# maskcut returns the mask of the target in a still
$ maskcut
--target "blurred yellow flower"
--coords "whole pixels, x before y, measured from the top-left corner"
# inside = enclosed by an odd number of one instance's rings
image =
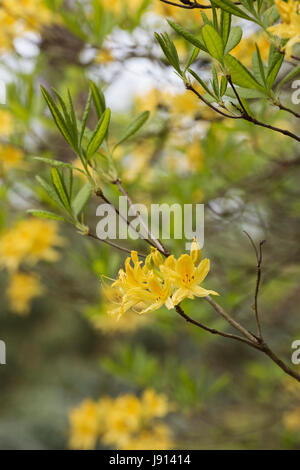
[[[109,63],[115,60],[110,50],[108,49],[102,49],[98,51],[94,59],[94,61],[96,64]]]
[[[43,289],[38,277],[34,275],[20,272],[15,272],[12,276],[10,280],[9,285],[6,292],[8,297],[11,309],[16,313],[20,315],[24,315],[28,313],[31,305],[32,299],[42,294],[43,293]]]
[[[300,431],[300,407],[298,407],[293,410],[285,414],[283,418],[283,421],[286,428],[291,431]]]
[[[13,127],[13,117],[10,111],[4,109],[0,109],[0,136],[4,137],[8,136],[12,133]]]
[[[110,11],[116,14],[124,13],[131,14],[139,10],[143,3],[143,0],[130,0],[130,2],[124,2],[124,0],[111,0],[108,2],[104,0],[100,0],[106,10]]]
[[[289,0],[286,2],[282,0],[275,0],[278,9],[281,17],[281,21],[280,24],[269,27],[268,31],[272,34],[288,40],[284,47],[288,60],[291,56],[293,47],[296,43],[300,43],[300,4],[299,0]]]
[[[55,222],[36,219],[31,218],[17,222],[14,227],[5,231],[0,238],[0,266],[5,267],[10,270],[15,270],[23,262],[33,264],[41,260],[52,261],[56,261],[59,256],[58,252],[52,247],[63,245],[63,239],[57,234],[58,226]]]
[[[3,171],[4,174],[8,171],[15,168],[22,168],[24,165],[24,155],[23,151],[12,146],[8,145],[4,145],[0,144],[0,176]]]
[[[166,425],[162,424],[157,424],[150,430],[145,430],[140,433],[129,440],[123,448],[123,450],[166,450],[174,448],[174,444],[171,437],[170,429]]]
[[[268,57],[270,45],[270,42],[267,34],[260,32],[247,37],[243,38],[240,42],[231,52],[231,54],[241,61],[246,67],[250,68],[252,64],[252,56],[256,49],[256,43],[258,47],[263,61],[266,61]]]
[[[72,410],[69,415],[71,430],[69,441],[70,448],[77,449],[89,450],[94,448],[100,431],[99,424],[98,404],[91,399],[87,399],[82,402],[80,406]]]
[[[69,444],[72,449],[91,449],[95,447],[97,439],[100,439],[105,445],[119,449],[125,450],[144,449],[169,449],[173,445],[169,428],[161,422],[157,422],[156,420],[165,416],[172,408],[169,404],[166,396],[162,394],[157,394],[153,389],[146,389],[141,398],[131,394],[127,394],[121,395],[114,399],[107,397],[103,397],[97,402],[90,400],[85,400],[76,408],[72,410],[69,416],[70,424],[70,435]]]

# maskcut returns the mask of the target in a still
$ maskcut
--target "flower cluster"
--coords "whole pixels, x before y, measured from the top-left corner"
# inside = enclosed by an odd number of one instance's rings
[[[165,395],[156,393],[153,389],[146,389],[140,399],[132,394],[122,395],[114,399],[107,397],[102,398],[97,402],[90,399],[85,400],[77,407],[70,412],[70,437],[69,444],[72,449],[94,449],[99,438],[105,446],[111,447],[112,446],[122,450],[167,449],[172,448],[172,443],[169,428],[157,419],[165,417],[172,409]]]
[[[0,177],[7,174],[10,170],[18,168],[20,169],[24,167],[24,154],[22,150],[17,148],[10,145],[4,145],[0,143]]]
[[[277,25],[268,28],[268,31],[272,34],[288,40],[284,47],[288,59],[290,58],[292,53],[292,49],[295,44],[300,42],[300,1],[290,0],[286,2],[282,0],[275,0],[278,9],[281,17],[281,22]]]
[[[104,294],[110,302],[110,306],[108,313],[119,318],[128,311],[135,311],[141,314],[154,311],[165,305],[169,310],[173,308],[186,298],[193,299],[195,297],[207,297],[209,294],[218,295],[215,291],[204,289],[200,285],[206,277],[210,269],[210,261],[206,259],[201,260],[201,250],[195,238],[191,247],[190,255],[186,254],[181,255],[176,261],[174,255],[168,256],[165,260],[157,249],[152,249],[152,253],[147,257],[143,266],[141,261],[139,260],[137,252],[131,251],[131,257],[126,258],[125,265],[125,269],[120,269],[117,279],[111,286],[103,285]]]
[[[58,227],[55,222],[36,219],[28,219],[17,222],[12,228],[5,230],[0,238],[0,268],[6,268],[10,274],[9,283],[7,290],[7,294],[12,310],[19,314],[28,313],[29,307],[32,299],[41,294],[43,290],[38,278],[34,274],[22,272],[21,267],[23,264],[32,266],[41,260],[54,261],[58,260],[59,254],[53,247],[63,245],[63,240],[57,233]]]

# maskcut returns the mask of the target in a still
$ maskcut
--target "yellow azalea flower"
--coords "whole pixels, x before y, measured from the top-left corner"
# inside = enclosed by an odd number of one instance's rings
[[[218,295],[215,291],[207,290],[200,286],[200,285],[206,277],[210,268],[210,261],[207,259],[202,260],[197,266],[192,259],[195,259],[195,244],[192,248],[192,251],[190,255],[184,254],[176,261],[173,256],[170,256],[160,268],[162,272],[177,289],[173,295],[172,298],[174,305],[178,305],[183,299],[187,298],[194,299],[194,297],[205,297],[210,294],[214,295]]]
[[[36,219],[33,218],[17,222],[14,227],[5,231],[0,238],[0,266],[5,267],[10,270],[16,270],[22,261],[33,265],[40,260],[52,261],[56,261],[59,256],[58,252],[52,247],[63,245],[63,239],[57,235],[58,226],[55,222]]]
[[[281,22],[277,25],[272,26],[267,29],[272,34],[280,37],[289,40],[284,47],[288,60],[291,56],[293,47],[296,43],[300,43],[300,4],[299,0],[289,0],[286,2],[282,0],[275,0],[278,9],[281,17]]]
[[[148,417],[163,417],[169,413],[170,408],[167,397],[162,394],[158,394],[152,389],[148,389],[143,392],[142,398],[142,403],[143,413]]]
[[[4,145],[0,144],[0,175],[1,173],[1,166],[5,173],[10,170],[16,168],[22,168],[24,165],[24,154],[21,150],[16,148],[9,145]]]
[[[148,274],[147,284],[142,287],[138,288],[134,288],[125,295],[125,299],[131,299],[135,301],[139,305],[143,302],[148,306],[142,309],[140,313],[146,313],[154,311],[158,309],[164,305],[169,309],[175,308],[171,299],[171,283],[167,280],[162,280],[157,276],[156,276],[153,271]]]
[[[92,400],[88,399],[83,401],[80,406],[72,410],[69,415],[70,425],[71,429],[69,443],[70,448],[75,449],[89,450],[94,448],[99,434],[99,427],[98,404]]]
[[[157,424],[150,430],[145,430],[135,436],[127,441],[126,445],[122,447],[122,450],[166,450],[174,448],[174,444],[171,438],[171,434],[169,429],[167,425],[161,424]]]
[[[128,2],[124,3],[124,0],[111,0],[108,2],[105,0],[100,0],[100,1],[105,9],[112,12],[116,14],[124,13],[131,14],[137,11],[142,5],[143,4],[143,0],[130,0],[130,2]]]
[[[9,285],[6,292],[8,297],[11,309],[16,313],[20,315],[28,314],[32,300],[32,299],[42,294],[43,293],[43,289],[38,277],[30,274],[17,272],[13,274],[10,280]]]
[[[95,447],[98,437],[102,441],[104,445],[124,450],[129,449],[167,449],[173,446],[170,429],[157,419],[164,417],[171,409],[166,396],[162,394],[157,394],[153,389],[146,389],[140,399],[132,394],[125,394],[113,399],[108,397],[103,397],[97,402],[89,399],[85,400],[77,407],[71,411],[69,416],[70,424],[70,433],[69,444],[72,449],[91,449]]]
[[[13,117],[10,111],[4,109],[0,109],[0,136],[4,137],[8,136],[12,133],[13,127]]]

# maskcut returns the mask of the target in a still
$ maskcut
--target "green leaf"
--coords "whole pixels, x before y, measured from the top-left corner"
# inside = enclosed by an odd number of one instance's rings
[[[66,221],[66,219],[62,216],[49,211],[43,210],[38,210],[30,209],[26,211],[28,212],[28,213],[36,217],[42,218],[55,220],[58,221]]]
[[[79,140],[80,145],[81,145],[83,137],[86,127],[86,125],[90,110],[91,106],[92,96],[93,98],[92,89],[90,88],[87,101],[86,104],[82,120],[80,135]]]
[[[48,107],[57,126],[63,136],[72,148],[73,147],[72,136],[61,113],[58,108],[53,99],[46,89],[45,88],[41,86],[41,90],[45,100],[47,103]]]
[[[296,76],[300,74],[300,64],[297,66],[288,73],[281,81],[277,86],[276,89],[276,91],[284,85],[282,84],[284,84]]]
[[[205,46],[199,39],[184,28],[176,23],[170,20],[168,20],[169,25],[180,35],[185,38],[185,39],[196,47],[203,51],[208,52],[206,47]]]
[[[254,76],[259,83],[263,86],[266,87],[266,81],[264,65],[261,58],[260,52],[258,48],[257,44],[255,44],[257,50],[253,53],[252,58],[252,68]]]
[[[206,47],[210,55],[216,59],[220,62],[224,61],[223,60],[224,46],[223,41],[221,37],[217,31],[212,26],[207,24],[203,26],[202,31],[201,29],[203,39]]]
[[[227,89],[228,83],[228,82],[225,76],[222,76],[221,80],[220,91],[220,97],[222,97],[225,93]]]
[[[235,26],[230,31],[227,43],[225,47],[225,51],[224,53],[225,55],[229,53],[232,49],[236,47],[239,42],[241,41],[243,33],[241,28],[239,26]]]
[[[93,81],[90,81],[90,88],[92,93],[92,97],[94,102],[98,118],[99,120],[106,108],[106,104],[104,95],[102,92],[96,85]]]
[[[120,139],[115,146],[114,149],[119,145],[135,134],[145,123],[148,119],[150,115],[150,111],[144,111],[134,118],[132,122],[128,125]]]
[[[70,203],[66,188],[64,182],[64,181],[58,170],[54,167],[52,167],[51,170],[51,174],[53,186],[54,186],[59,197],[62,203],[67,210],[70,211]]]
[[[263,13],[262,18],[262,22],[263,24],[266,28],[274,24],[280,17],[280,15],[276,5],[274,5],[271,7]]]
[[[248,20],[253,21],[253,18],[252,18],[248,15],[230,0],[213,0],[213,3],[218,6],[222,9],[234,15]]]
[[[68,168],[71,169],[76,170],[84,174],[85,174],[84,171],[76,167],[69,163],[62,162],[58,160],[51,159],[43,157],[33,157],[34,160],[37,160],[50,165],[54,167]]]
[[[238,94],[241,98],[248,99],[266,98],[265,94],[258,90],[244,88],[240,87],[236,87],[236,90]],[[226,92],[226,96],[228,96],[232,98],[236,98],[236,96],[234,92],[231,88],[228,88]]]
[[[88,183],[86,183],[79,191],[75,197],[72,203],[73,213],[76,218],[78,217],[78,216],[82,211],[90,198],[92,193],[92,186]]]
[[[89,158],[95,154],[99,148],[103,141],[107,133],[108,128],[110,122],[111,112],[109,108],[107,108],[100,119],[96,128],[92,135],[92,136],[87,148],[87,158]]]
[[[226,11],[222,10],[221,11],[221,33],[224,45],[226,45],[229,37],[231,24],[231,14]]]
[[[207,85],[198,75],[198,74],[191,69],[188,69],[189,73],[197,80],[204,89],[211,97],[215,98],[214,94],[212,92]]]
[[[271,89],[275,81],[280,69],[284,59],[284,55],[280,53],[279,52],[275,60],[272,62],[268,70],[267,81],[267,86]]]
[[[228,54],[224,60],[226,66],[229,70],[233,83],[240,86],[246,88],[263,90],[261,86],[252,75],[241,62],[234,57]]]
[[[61,201],[56,192],[50,184],[43,178],[37,175],[36,178],[37,182],[40,184],[47,194],[48,196],[55,204],[64,209],[64,206]]]
[[[193,49],[193,50],[189,58],[185,67],[185,71],[189,68],[196,59],[199,53],[200,49],[194,46]]]

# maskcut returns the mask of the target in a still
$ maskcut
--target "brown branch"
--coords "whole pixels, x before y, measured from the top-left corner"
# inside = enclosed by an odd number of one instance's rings
[[[179,315],[183,317],[186,321],[197,326],[206,331],[212,334],[222,336],[227,338],[234,339],[247,344],[257,349],[260,349],[258,345],[257,345],[252,341],[246,339],[240,336],[228,333],[223,332],[207,326],[198,321],[195,320],[188,316],[183,310],[180,305],[175,305],[175,309]]]
[[[259,244],[259,248],[258,250],[252,238],[249,234],[248,232],[244,231],[244,232],[249,239],[252,246],[254,250],[256,255],[257,265],[257,275],[255,292],[254,299],[254,309],[257,327],[258,332],[258,336],[262,341],[262,333],[258,309],[258,297],[260,285],[261,277],[262,254],[262,247],[266,240],[262,240]]]
[[[194,9],[212,9],[212,6],[210,5],[204,5],[200,4],[196,1],[182,0],[178,0],[182,2],[183,3],[179,4],[169,0],[159,0],[163,3],[180,8],[191,10]],[[233,4],[237,5],[241,5],[241,3],[240,2],[236,2]],[[216,5],[215,8],[221,8]]]
[[[86,235],[101,242],[110,246],[123,252],[131,254],[131,251],[133,251],[122,246],[120,246],[108,240],[105,240],[98,237],[94,234],[89,232],[88,233],[84,235]],[[146,255],[139,253],[138,254],[139,256],[143,258],[146,258]]]
[[[290,113],[294,115],[295,117],[300,118],[300,114],[291,109],[286,107],[280,103],[275,103],[276,107],[277,106],[282,110]]]

